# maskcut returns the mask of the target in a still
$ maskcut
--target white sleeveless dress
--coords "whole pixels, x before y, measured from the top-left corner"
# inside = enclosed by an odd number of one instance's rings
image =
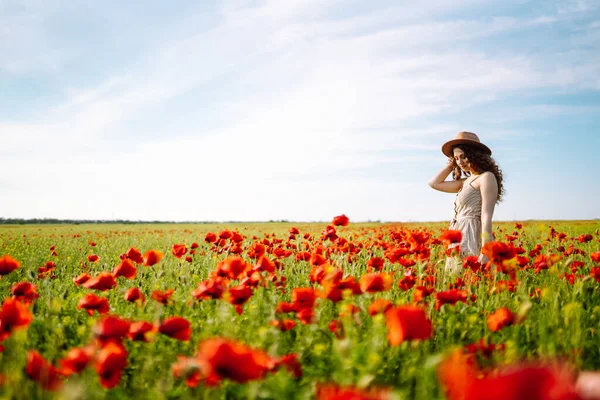
[[[458,192],[454,201],[454,207],[455,215],[450,224],[449,229],[462,231],[462,240],[460,244],[460,251],[459,255],[447,257],[445,268],[447,272],[458,273],[462,268],[462,258],[471,255],[479,256],[481,249],[481,235],[482,231],[481,220],[482,199],[480,191],[475,188],[470,184],[480,177],[477,175],[470,182],[464,181],[461,190]],[[454,248],[457,244],[449,246]]]

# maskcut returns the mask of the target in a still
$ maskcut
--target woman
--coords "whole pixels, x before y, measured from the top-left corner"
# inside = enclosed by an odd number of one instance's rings
[[[492,152],[486,145],[481,142],[475,133],[467,132],[459,132],[456,138],[445,143],[442,147],[442,153],[449,157],[448,164],[430,180],[429,185],[436,190],[451,193],[457,193],[454,203],[454,209],[455,213],[450,225],[450,230],[460,230],[462,234],[462,240],[460,244],[460,258],[470,255],[478,256],[478,260],[483,263],[487,261],[487,257],[481,253],[482,246],[493,240],[492,227],[492,221],[495,204],[501,200],[504,193],[502,172],[491,156]],[[448,258],[446,264],[446,271],[458,272],[462,266],[460,260],[453,258]],[[451,172],[454,180],[445,180]]]

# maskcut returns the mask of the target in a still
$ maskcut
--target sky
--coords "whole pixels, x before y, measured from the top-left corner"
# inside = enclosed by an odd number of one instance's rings
[[[494,220],[563,219],[600,219],[600,165],[597,154],[600,149],[600,3],[596,0],[504,1],[291,0],[181,1],[0,0],[0,218],[116,219],[182,221],[328,221],[344,212],[352,221],[450,221],[454,195],[433,190],[426,183],[447,163],[440,146],[464,130],[478,133],[504,173],[506,196],[495,208]]]

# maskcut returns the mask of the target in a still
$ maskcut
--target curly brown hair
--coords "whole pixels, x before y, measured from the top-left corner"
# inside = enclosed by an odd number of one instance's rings
[[[466,144],[454,146],[454,148],[459,148],[465,153],[465,157],[469,160],[471,167],[481,173],[489,171],[493,173],[496,178],[498,189],[497,203],[501,201],[505,192],[503,181],[503,173],[493,158],[476,147]],[[458,180],[462,178],[463,174],[468,177],[470,173],[463,171],[458,165],[452,156],[449,161],[453,168],[453,179]]]

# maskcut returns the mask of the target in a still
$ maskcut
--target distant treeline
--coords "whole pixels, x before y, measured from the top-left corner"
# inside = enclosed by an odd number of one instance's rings
[[[157,220],[149,221],[115,220],[95,220],[73,219],[74,220],[51,218],[35,218],[31,219],[17,218],[4,218],[0,217],[0,225],[30,225],[53,224],[73,224],[77,225],[84,224],[207,224],[230,223],[250,223],[247,221],[161,221]],[[271,220],[266,222],[271,223],[287,223],[287,220]],[[266,221],[256,221],[259,222],[264,222]]]

